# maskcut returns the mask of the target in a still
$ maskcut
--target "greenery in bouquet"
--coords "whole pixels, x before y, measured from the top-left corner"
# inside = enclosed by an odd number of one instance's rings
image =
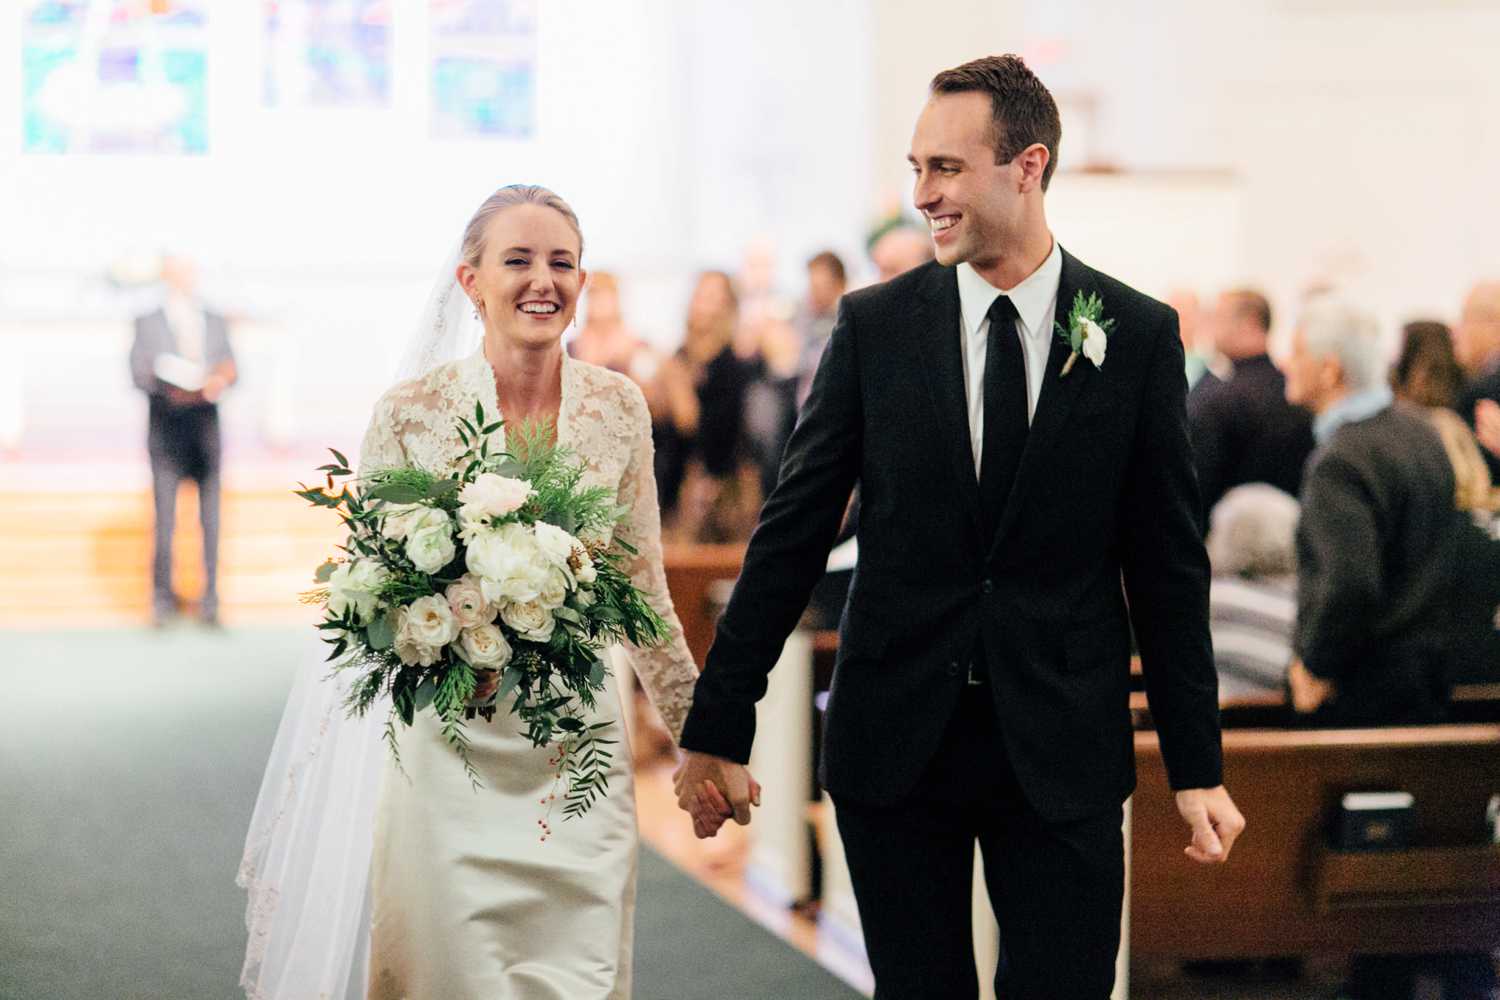
[[[354,671],[349,712],[362,716],[387,695],[391,702],[384,737],[399,767],[398,722],[410,727],[417,713],[431,708],[476,789],[480,778],[470,759],[467,720],[490,719],[507,702],[534,746],[555,746],[559,780],[566,777],[564,818],[582,815],[605,793],[615,740],[606,736],[611,723],[587,721],[608,676],[602,653],[614,641],[653,646],[665,637],[665,624],[627,574],[624,563],[636,551],[612,532],[624,513],[608,488],[585,486],[582,469],[567,450],[551,443],[549,426],[530,426],[512,435],[511,449],[491,449],[491,437],[504,429],[477,405],[472,420],[459,418],[456,429],[466,449],[451,476],[411,467],[377,470],[356,478],[343,454],[331,450],[336,463],[320,467],[327,484],[296,491],[313,505],[338,510],[349,533],[340,556],[321,565],[305,599],[326,609],[321,629],[337,671]]]

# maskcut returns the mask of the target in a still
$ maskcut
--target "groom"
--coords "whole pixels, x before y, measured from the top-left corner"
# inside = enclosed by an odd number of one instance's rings
[[[846,298],[698,685],[681,743],[689,752],[678,775],[680,801],[706,834],[729,812],[747,823],[755,702],[820,573],[852,486],[861,485],[860,558],[842,621],[839,659],[827,708],[822,776],[834,802],[880,999],[975,997],[970,921],[973,851],[977,840],[1002,939],[1001,996],[1103,998],[1111,991],[1123,892],[1122,803],[1134,786],[1129,667],[1132,625],[1172,787],[1192,835],[1186,854],[1200,863],[1224,862],[1244,822],[1222,785],[1217,693],[1207,622],[1208,570],[1184,412],[1184,358],[1174,311],[1076,260],[1057,245],[1045,221],[1044,194],[1055,167],[1061,123],[1053,97],[1017,56],[987,57],[937,75],[912,139],[915,202],[930,224],[937,261]],[[1098,297],[1085,324],[1079,297]]]

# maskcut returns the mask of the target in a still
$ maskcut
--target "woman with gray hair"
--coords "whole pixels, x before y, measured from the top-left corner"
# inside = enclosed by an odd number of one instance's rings
[[[1296,610],[1296,575],[1295,534],[1299,513],[1298,500],[1266,483],[1251,483],[1231,489],[1212,511],[1210,532],[1206,542],[1213,573],[1210,594],[1210,626],[1221,696],[1282,689],[1292,654],[1291,642]]]

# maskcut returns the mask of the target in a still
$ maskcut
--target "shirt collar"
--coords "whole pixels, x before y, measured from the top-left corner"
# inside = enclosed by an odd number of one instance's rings
[[[967,331],[977,331],[994,301],[1001,294],[1009,295],[1028,334],[1035,336],[1042,328],[1049,309],[1053,308],[1058,292],[1062,268],[1062,259],[1060,245],[1053,239],[1050,254],[1035,271],[1011,290],[998,289],[981,276],[966,262],[959,263],[956,269],[963,320]]]
[[[1318,444],[1324,444],[1341,426],[1371,418],[1391,406],[1393,402],[1393,394],[1390,387],[1381,385],[1346,396],[1315,417],[1313,424],[1313,433]]]

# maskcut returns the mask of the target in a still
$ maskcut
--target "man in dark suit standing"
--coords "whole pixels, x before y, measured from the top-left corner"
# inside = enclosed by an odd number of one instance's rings
[[[198,485],[205,583],[199,614],[206,624],[218,623],[217,564],[220,495],[220,435],[217,404],[224,391],[237,380],[237,372],[223,316],[206,309],[196,297],[196,268],[185,258],[166,257],[162,263],[163,306],[136,319],[131,358],[132,377],[137,387],[148,395],[148,450],[152,470],[155,522],[152,573],[154,624],[162,625],[176,613],[178,600],[171,581],[171,558],[177,489],[184,478]]]
[[[1061,124],[1052,96],[1017,56],[985,58],[937,75],[912,139],[915,200],[931,228],[937,260],[846,298],[696,691],[681,744],[689,751],[677,777],[680,800],[704,835],[726,810],[748,823],[752,785],[744,770],[768,673],[821,571],[853,484],[860,483],[859,561],[850,590],[824,730],[823,783],[834,799],[879,998],[972,997],[978,992],[969,922],[974,844],[981,845],[987,886],[1001,927],[1003,996],[1105,998],[1112,987],[1123,891],[1122,803],[1135,784],[1129,697],[1130,628],[1134,626],[1177,805],[1192,829],[1189,857],[1223,862],[1244,822],[1222,785],[1216,684],[1208,627],[1208,573],[1185,419],[1184,356],[1174,312],[1063,252],[1047,227],[1042,198],[1055,166]]]
[[[1284,376],[1268,356],[1267,344],[1271,327],[1271,309],[1266,297],[1251,289],[1237,289],[1221,294],[1213,318],[1215,342],[1219,353],[1230,361],[1232,368],[1225,379],[1201,382],[1187,397],[1188,421],[1205,513],[1212,510],[1225,493],[1237,486],[1255,482],[1268,483],[1295,497],[1300,489],[1303,467],[1313,447],[1310,412],[1286,401]]]

